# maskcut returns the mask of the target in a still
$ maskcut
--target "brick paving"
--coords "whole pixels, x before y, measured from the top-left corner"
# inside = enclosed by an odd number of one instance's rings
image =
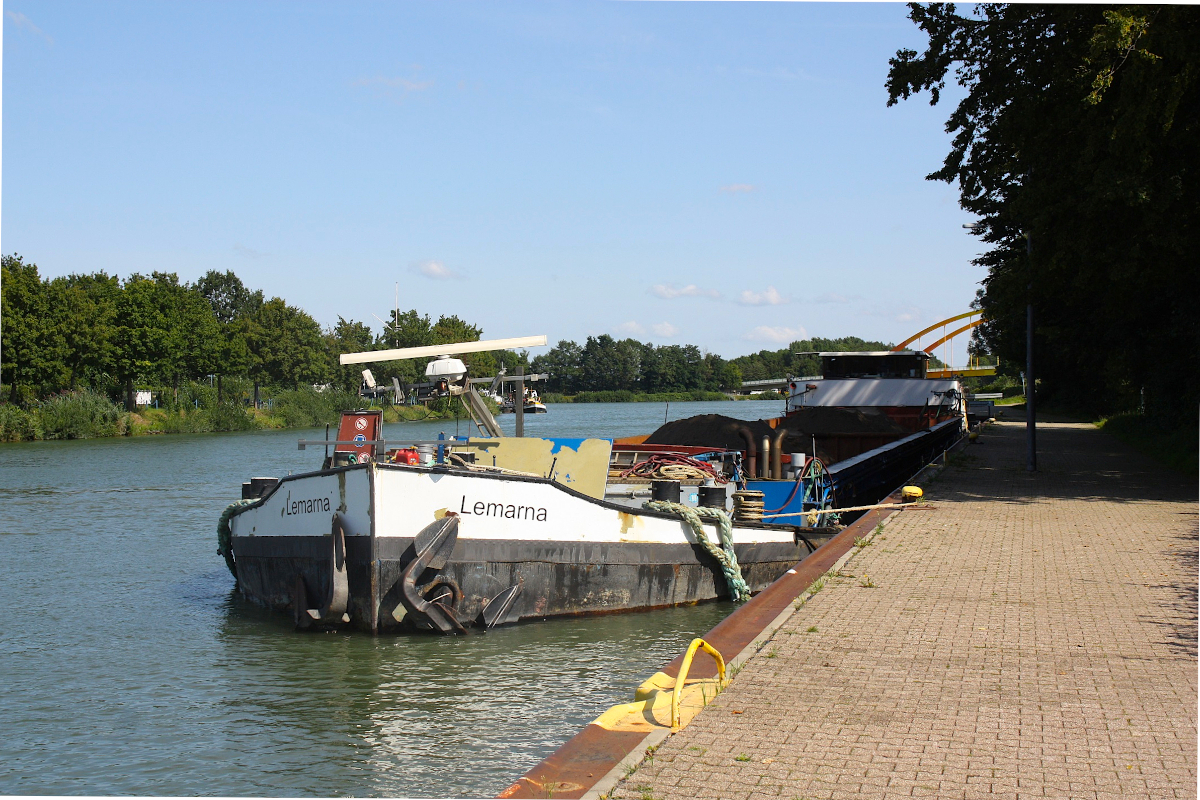
[[[1025,473],[1024,424],[1002,423],[991,427],[924,488],[936,509],[898,513],[750,659],[728,689],[610,793],[613,798],[672,800],[679,798],[869,798],[926,797],[1194,798],[1197,794],[1197,480],[1161,468],[1088,424],[1039,424],[1039,473]]]

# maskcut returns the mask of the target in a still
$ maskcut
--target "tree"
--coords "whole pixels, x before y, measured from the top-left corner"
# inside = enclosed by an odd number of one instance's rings
[[[333,329],[325,333],[329,367],[335,385],[344,391],[353,392],[357,391],[361,378],[361,365],[342,366],[339,361],[339,356],[344,353],[366,352],[375,348],[375,337],[370,327],[363,323],[352,320],[348,321],[339,316],[338,321]]]
[[[46,284],[39,278],[37,264],[25,264],[21,255],[13,254],[0,260],[0,323],[0,348],[2,355],[0,374],[9,387],[10,400],[15,403],[29,403],[36,399],[45,387],[60,384],[66,370],[63,360],[66,348],[54,316],[54,310]]]
[[[988,269],[980,302],[987,318],[981,338],[1002,359],[1024,362],[1026,303],[1035,306],[1037,369],[1043,391],[1099,413],[1128,409],[1137,403],[1144,388],[1147,411],[1171,419],[1192,419],[1200,394],[1196,297],[1200,295],[1196,265],[1200,159],[1200,11],[1188,6],[979,5],[976,16],[960,16],[953,5],[913,6],[909,16],[930,38],[925,53],[901,49],[892,61],[887,83],[890,105],[926,90],[936,105],[950,70],[967,93],[946,122],[955,139],[941,169],[927,177],[959,184],[961,207],[980,216],[976,230],[991,249],[974,262]]]
[[[223,325],[228,325],[236,320],[257,312],[264,302],[262,290],[250,291],[232,271],[221,273],[211,269],[195,283],[195,288],[209,304],[217,320]]]
[[[161,373],[161,367],[167,360],[170,327],[159,285],[152,279],[135,273],[125,281],[116,299],[114,320],[115,324],[113,373],[119,385],[123,386],[126,411],[135,410],[134,395],[135,382],[156,377]]]
[[[301,384],[323,382],[327,375],[327,363],[325,357],[325,345],[320,326],[311,316],[299,309],[288,305],[280,298],[274,297],[265,303],[255,316],[255,328],[251,336],[250,349],[256,359],[251,373],[255,381],[255,402],[257,406],[259,385],[265,381],[297,389]]]
[[[64,362],[69,374],[68,385],[74,390],[81,380],[98,390],[107,391],[115,352],[115,323],[117,298],[121,290],[120,279],[100,271],[92,275],[74,274],[49,281],[50,304],[60,310],[61,333],[65,347]]]
[[[224,397],[223,376],[228,375],[238,376],[250,373],[254,366],[254,356],[249,341],[258,334],[255,320],[264,303],[262,290],[250,291],[232,271],[221,273],[211,269],[193,287],[208,303],[219,326],[220,340],[216,366],[218,402],[222,402]]]
[[[581,384],[582,349],[575,341],[561,340],[548,352],[534,358],[531,367],[534,373],[548,373],[547,390],[569,394],[577,393]]]
[[[199,291],[187,286],[181,285],[176,274],[155,272],[151,275],[155,285],[155,293],[165,320],[166,333],[162,358],[154,369],[160,379],[172,385],[177,395],[181,381],[200,378],[213,373],[217,368],[223,345],[221,328],[209,303]]]

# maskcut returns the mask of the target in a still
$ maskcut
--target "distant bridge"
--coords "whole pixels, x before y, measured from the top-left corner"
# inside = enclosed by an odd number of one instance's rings
[[[933,356],[935,348],[945,345],[942,360],[945,364],[951,364],[954,358],[953,347],[953,339],[957,336],[981,325],[985,321],[980,310],[972,310],[935,323],[895,346],[892,351],[906,350],[913,342],[918,342],[918,348],[922,337],[940,328],[942,336],[923,350]],[[989,376],[996,374],[997,367],[972,364],[963,367],[947,367],[928,369],[927,378],[941,378],[945,379],[963,377]],[[950,324],[965,319],[969,322],[952,331],[946,332]]]

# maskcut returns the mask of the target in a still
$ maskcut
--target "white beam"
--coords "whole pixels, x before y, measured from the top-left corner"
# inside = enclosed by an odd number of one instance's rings
[[[339,360],[342,365],[379,362],[413,358],[422,358],[509,349],[545,346],[547,342],[547,336],[538,336],[488,340],[451,344],[341,354]]]

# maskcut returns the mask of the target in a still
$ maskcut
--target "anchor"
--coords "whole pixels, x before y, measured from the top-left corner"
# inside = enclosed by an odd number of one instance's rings
[[[427,570],[438,571],[447,564],[457,538],[459,518],[451,512],[422,529],[415,537],[412,546],[415,557],[402,571],[400,599],[407,612],[414,619],[444,633],[467,634],[466,630],[455,616],[453,609],[462,598],[462,591],[451,578],[440,576],[418,587],[417,580]]]
[[[491,599],[482,609],[476,621],[480,625],[486,629],[490,629],[509,621],[508,616],[523,588],[523,578],[519,577],[518,583],[507,588]]]
[[[303,575],[297,573],[293,589],[293,615],[297,630],[317,626],[347,623],[351,620],[348,612],[349,592],[345,553],[345,534],[341,518],[336,513],[333,517],[330,541],[330,579],[328,588],[317,609],[310,606],[311,595]]]

